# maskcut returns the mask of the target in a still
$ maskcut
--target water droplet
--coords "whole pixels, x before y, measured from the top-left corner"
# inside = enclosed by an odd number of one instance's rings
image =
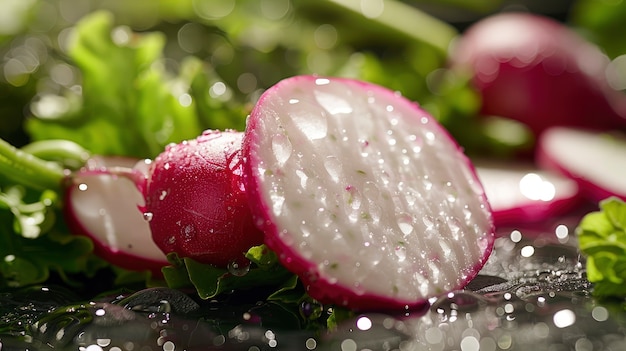
[[[294,111],[291,114],[292,120],[298,129],[305,134],[306,137],[312,140],[320,139],[326,137],[328,125],[327,124],[326,113],[319,111],[311,111],[310,108],[306,110]]]
[[[452,235],[455,240],[458,240],[460,235],[461,229],[461,224],[457,218],[452,218],[448,220],[448,225],[450,229]]]
[[[315,84],[319,86],[326,85],[330,84],[330,80],[326,78],[318,78],[315,80]]]
[[[285,198],[281,189],[275,188],[276,189],[272,189],[270,193],[270,197],[272,201],[272,208],[273,212],[276,216],[280,216],[283,210],[283,206],[285,202]]]
[[[345,190],[346,190],[346,200],[352,209],[356,210],[360,208],[361,206],[362,201],[362,197],[359,191],[356,187],[352,186],[347,186]]]
[[[315,90],[314,93],[316,99],[319,105],[326,110],[329,114],[333,115],[338,114],[348,114],[353,112],[352,104],[348,101],[344,99],[339,97],[338,94],[323,92],[325,91]]]
[[[422,220],[427,229],[430,229],[434,227],[434,219],[429,215],[424,215],[422,218]]]
[[[300,180],[300,185],[302,189],[306,189],[307,185],[308,179],[309,178],[303,170],[296,170],[296,174]]]
[[[143,215],[143,219],[149,222],[153,219],[154,215],[152,212],[144,212]]]
[[[433,185],[431,181],[425,177],[422,181],[424,188],[424,190],[428,191],[431,190]]]
[[[316,301],[312,301],[304,300],[300,305],[300,312],[303,317],[311,320],[315,320],[321,316],[324,311],[323,306]]]
[[[244,276],[248,273],[250,269],[250,265],[249,261],[247,262],[239,262],[235,260],[228,263],[227,268],[230,274],[240,277]]]
[[[282,166],[285,164],[290,157],[292,152],[292,145],[290,141],[286,135],[282,134],[275,134],[272,138],[271,145],[273,153],[279,165]]]
[[[326,170],[333,180],[335,182],[339,182],[342,171],[342,165],[338,158],[334,156],[328,156],[324,161],[324,165],[326,169]]]
[[[398,258],[398,262],[403,262],[406,258],[406,249],[404,245],[402,245],[404,244],[396,246],[394,253]]]
[[[160,199],[161,201],[165,199],[165,198],[168,194],[168,192],[164,190],[162,191],[161,192],[161,193],[159,197],[159,201]]]
[[[184,226],[182,230],[183,237],[186,242],[193,240],[196,234],[196,230],[194,226],[192,225],[186,225],[188,226]]]
[[[361,153],[361,156],[366,157],[369,155],[369,141],[365,140],[359,140],[360,149]]]
[[[410,234],[413,230],[414,229],[413,224],[413,220],[412,216],[406,213],[399,213],[396,218],[398,226],[402,232],[402,233],[406,235]]]
[[[84,183],[81,183],[77,185],[78,190],[81,191],[86,191],[88,189],[88,185]]]
[[[479,295],[468,291],[455,291],[441,297],[434,302],[431,307],[432,310],[437,312],[443,320],[448,320],[452,317],[458,316],[460,312],[466,313],[469,312],[474,312],[480,309],[481,306],[486,305],[486,299]]]
[[[412,146],[411,150],[415,153],[420,153],[422,149],[423,145],[423,139],[416,135],[412,134],[407,137],[407,138],[409,142]]]

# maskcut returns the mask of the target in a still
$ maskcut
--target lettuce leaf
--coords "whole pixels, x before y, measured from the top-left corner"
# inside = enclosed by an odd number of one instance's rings
[[[626,202],[615,197],[611,197],[599,202],[600,211],[592,212],[583,217],[577,228],[577,232],[580,250],[587,256],[586,268],[589,281],[594,283],[593,294],[602,297],[616,296],[621,297],[626,296]]]
[[[163,275],[169,287],[174,288],[195,288],[200,298],[205,299],[214,298],[221,294],[237,290],[249,290],[261,287],[277,287],[279,293],[287,290],[298,289],[292,280],[294,275],[279,264],[276,255],[264,245],[250,248],[246,256],[250,261],[250,266],[240,272],[201,263],[189,258],[180,258],[174,253],[168,255],[168,259],[171,265],[163,268]],[[305,295],[303,290],[296,294]],[[274,300],[281,300],[279,297]]]
[[[166,70],[162,54],[166,42],[164,33],[158,32],[135,33],[124,27],[115,27],[113,14],[103,11],[97,11],[86,16],[77,23],[68,51],[69,57],[82,73],[82,86],[80,91],[68,91],[63,96],[43,97],[34,103],[33,111],[45,111],[36,104],[59,103],[58,113],[40,114],[27,121],[26,128],[33,140],[61,139],[74,141],[94,154],[109,155],[123,155],[141,158],[152,158],[159,154],[167,144],[193,138],[208,128],[242,128],[247,114],[241,105],[231,101],[207,98],[210,85],[221,80],[210,67],[196,58],[189,58],[181,63],[179,75],[175,76]]]
[[[52,271],[56,272],[68,285],[77,286],[83,283],[69,277],[68,274],[80,274],[86,276],[91,276],[100,268],[104,267],[106,263],[92,256],[93,244],[89,238],[69,234],[61,221],[57,220],[60,216],[58,204],[59,200],[54,192],[46,191],[40,193],[29,191],[19,186],[14,185],[1,189],[0,196],[0,258],[0,287],[19,287],[46,282]]]

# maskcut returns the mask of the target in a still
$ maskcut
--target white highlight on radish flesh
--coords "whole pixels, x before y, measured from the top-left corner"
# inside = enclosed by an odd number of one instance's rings
[[[152,240],[148,221],[139,209],[144,203],[143,197],[132,177],[141,177],[146,167],[144,161],[137,162],[134,169],[124,167],[137,161],[128,161],[121,167],[114,166],[104,160],[93,160],[89,168],[72,175],[71,186],[68,190],[68,206],[71,212],[73,223],[84,234],[92,238],[103,252],[104,257],[113,263],[128,269],[156,269],[168,263],[165,256]]]
[[[257,183],[259,196],[268,210],[258,218],[260,225],[275,223],[277,239],[292,251],[280,256],[289,269],[291,259],[303,259],[308,265],[310,283],[320,279],[348,288],[358,294],[373,294],[405,303],[420,301],[462,286],[477,273],[489,254],[493,239],[491,217],[483,190],[469,162],[449,135],[429,116],[414,104],[385,89],[350,80],[297,77],[280,83],[264,95],[250,117],[247,138],[252,177]]]
[[[541,162],[545,167],[554,168],[579,181],[593,200],[598,201],[610,195],[614,195],[626,200],[626,139],[600,132],[561,127],[554,127],[545,132],[539,140],[540,156]]]

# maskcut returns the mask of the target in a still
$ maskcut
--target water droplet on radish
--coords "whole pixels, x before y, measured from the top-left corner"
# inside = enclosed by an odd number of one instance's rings
[[[450,229],[452,235],[455,240],[458,240],[460,236],[460,233],[462,225],[456,217],[452,217],[452,218],[448,220],[448,225]]]
[[[78,190],[82,191],[86,191],[88,189],[88,185],[84,183],[81,183],[77,185]]]
[[[367,157],[369,154],[369,141],[365,140],[361,140],[359,141],[361,156],[363,157]]]
[[[432,216],[428,215],[425,215],[422,217],[422,221],[426,227],[426,229],[430,229],[434,227],[434,220]]]
[[[346,190],[346,200],[348,204],[349,204],[351,208],[356,210],[360,208],[361,206],[362,200],[362,196],[358,189],[356,187],[352,186],[347,186],[345,190]]]
[[[397,245],[394,252],[398,258],[398,262],[402,262],[405,261],[406,257],[406,248],[403,246],[405,245]]]
[[[406,213],[400,213],[396,218],[398,226],[402,232],[403,234],[407,235],[413,232],[414,227],[413,226],[413,217]]]
[[[425,176],[423,180],[422,181],[424,188],[427,191],[431,190],[433,185],[431,181]]]
[[[292,120],[300,131],[305,134],[306,138],[313,140],[321,139],[327,136],[327,128],[328,130],[326,115],[320,111],[316,112],[306,111],[300,111],[299,113],[294,111],[293,113]]]
[[[330,82],[330,80],[326,78],[319,78],[315,80],[315,84],[319,86],[328,85]]]
[[[168,192],[164,190],[163,190],[159,196],[159,200],[161,200],[161,201],[165,199],[165,198],[168,194]]]
[[[144,215],[143,216],[144,220],[148,221],[149,223],[153,218],[154,216],[152,212],[146,212],[142,214]]]
[[[299,177],[300,181],[300,185],[302,189],[306,189],[307,185],[308,177],[304,171],[300,170],[296,170],[295,172],[298,177]]]
[[[324,166],[334,182],[338,182],[342,173],[342,164],[340,160],[336,157],[334,156],[328,156],[324,161]]]
[[[245,262],[231,261],[227,266],[228,272],[233,275],[236,276],[240,277],[244,276],[248,273],[250,269],[250,265],[249,262]]]
[[[336,94],[330,93],[320,90],[315,90],[314,93],[316,100],[322,108],[324,108],[328,113],[332,115],[339,114],[348,114],[353,112],[353,103],[350,102],[340,97]]]
[[[289,139],[286,135],[282,134],[277,134],[272,137],[271,147],[272,145],[272,151],[274,155],[279,166],[284,165],[290,157],[292,152],[292,147],[291,143]]]
[[[183,237],[185,242],[189,242],[193,240],[196,235],[196,230],[194,226],[192,225],[187,225],[183,227],[182,231]]]
[[[282,213],[283,207],[285,201],[285,197],[283,195],[281,190],[277,189],[273,189],[270,195],[270,196],[272,200],[272,207],[273,213],[277,216],[278,216]]]

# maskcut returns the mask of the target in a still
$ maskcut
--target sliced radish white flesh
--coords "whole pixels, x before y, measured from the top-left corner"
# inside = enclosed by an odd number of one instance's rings
[[[147,167],[142,166],[142,162],[138,162],[136,168],[120,167],[114,166],[115,162],[111,160],[100,160],[88,164],[96,168],[86,168],[72,175],[66,191],[66,214],[69,225],[75,232],[89,237],[94,240],[95,253],[112,264],[131,270],[149,270],[158,275],[161,268],[168,264],[165,255],[153,242],[149,226],[138,206],[142,206],[144,201],[142,195],[133,179],[135,177],[143,177],[142,171]],[[125,161],[125,165],[130,164]]]
[[[421,306],[429,298],[463,286],[477,274],[491,252],[494,232],[491,214],[483,189],[470,162],[445,130],[417,105],[382,87],[350,79],[301,76],[284,80],[264,93],[249,117],[243,148],[246,187],[257,223],[265,232],[265,242],[277,253],[285,266],[301,277],[311,296],[323,302],[359,309],[403,308]]]
[[[539,221],[546,220],[562,213],[576,204],[579,198],[578,193],[578,186],[576,182],[557,173],[539,169],[535,166],[522,163],[475,161],[476,170],[490,203],[496,225],[523,223],[530,221]]]
[[[592,201],[596,202],[611,196],[616,196],[626,201],[626,138],[599,132],[561,127],[550,128],[540,139],[537,157],[539,163],[544,167],[556,170],[577,181],[582,192]]]

